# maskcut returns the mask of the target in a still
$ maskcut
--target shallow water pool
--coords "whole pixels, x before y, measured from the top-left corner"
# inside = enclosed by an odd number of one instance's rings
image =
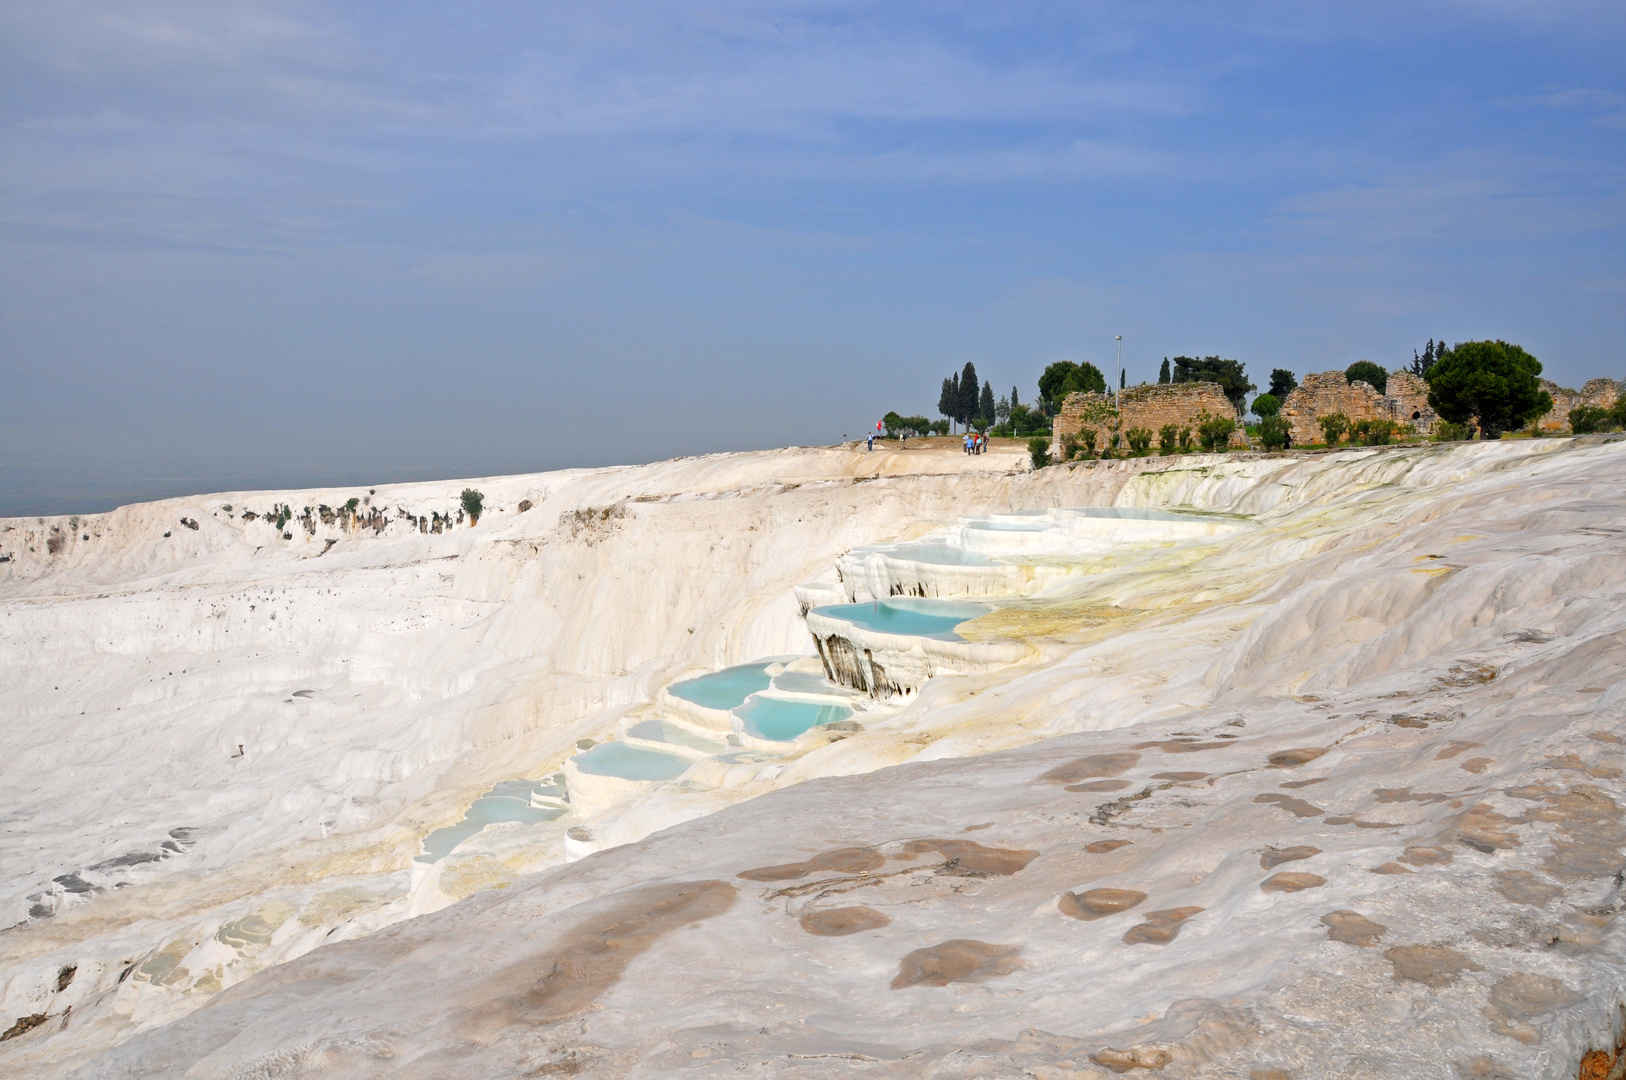
[[[787,671],[775,677],[772,684],[774,689],[789,693],[816,694],[828,695],[841,692],[828,683],[822,674],[806,672]]]
[[[888,600],[825,606],[813,610],[819,614],[849,622],[874,632],[924,637],[952,641],[964,640],[953,632],[955,626],[994,610],[991,605],[959,601],[896,597]]]
[[[688,759],[663,751],[616,742],[608,742],[599,744],[571,758],[578,769],[586,773],[639,781],[659,781],[672,779],[684,772],[692,764]]]
[[[771,678],[766,671],[770,661],[732,667],[716,672],[673,684],[668,689],[668,693],[705,707],[722,710],[729,710],[741,704],[752,694],[769,687]]]
[[[810,728],[847,719],[853,711],[846,706],[754,696],[733,711],[741,720],[747,734],[760,739],[785,742],[792,741]]]
[[[650,741],[674,744],[709,753],[720,752],[726,745],[719,740],[709,739],[686,730],[674,724],[669,724],[657,719],[640,721],[626,730],[628,736]]]
[[[530,794],[538,789],[540,782],[529,780],[502,781],[471,805],[460,822],[431,832],[423,841],[423,851],[415,860],[422,863],[433,863],[446,856],[465,840],[479,832],[488,825],[506,822],[537,824],[557,818],[565,813],[564,809],[531,807]]]

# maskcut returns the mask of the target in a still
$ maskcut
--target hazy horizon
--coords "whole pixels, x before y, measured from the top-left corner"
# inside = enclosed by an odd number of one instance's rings
[[[0,514],[73,513],[164,495],[260,486],[492,475],[839,440],[891,409],[934,416],[938,383],[969,360],[998,391],[1033,399],[1043,366],[1061,358],[1112,368],[1119,333],[1129,381],[1153,380],[1164,356],[1216,354],[1241,360],[1261,387],[1275,366],[1306,374],[1369,359],[1395,369],[1428,339],[1508,338],[1530,349],[1559,384],[1626,375],[1626,9],[1616,3],[1479,0],[1303,6],[1282,3],[959,6],[738,2],[551,7],[274,0],[0,6]]]

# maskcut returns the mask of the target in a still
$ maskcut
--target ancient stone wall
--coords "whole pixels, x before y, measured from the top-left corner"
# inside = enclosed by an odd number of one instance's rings
[[[1390,374],[1386,388],[1386,397],[1391,413],[1390,418],[1399,424],[1412,427],[1418,434],[1426,435],[1431,434],[1438,417],[1428,403],[1429,384],[1420,377],[1408,371],[1401,371]]]
[[[1341,413],[1351,421],[1394,419],[1388,400],[1363,380],[1349,383],[1341,370],[1307,376],[1285,399],[1281,413],[1290,425],[1290,436],[1293,446],[1322,442],[1324,438],[1316,419],[1321,416]]]
[[[1053,453],[1057,453],[1066,438],[1077,435],[1085,426],[1099,431],[1098,449],[1107,447],[1113,431],[1125,432],[1138,427],[1151,431],[1155,442],[1158,431],[1167,424],[1191,428],[1194,443],[1197,428],[1204,416],[1236,417],[1236,412],[1219,385],[1210,381],[1174,384],[1143,384],[1120,391],[1116,410],[1111,394],[1077,393],[1069,395],[1054,423]],[[1231,440],[1234,448],[1247,449],[1248,443],[1240,423]]]
[[[1621,384],[1609,378],[1595,378],[1587,382],[1580,391],[1561,387],[1549,380],[1542,379],[1541,386],[1553,399],[1553,409],[1538,421],[1539,430],[1544,434],[1570,434],[1569,412],[1578,406],[1586,405],[1604,408],[1611,408],[1621,393]]]

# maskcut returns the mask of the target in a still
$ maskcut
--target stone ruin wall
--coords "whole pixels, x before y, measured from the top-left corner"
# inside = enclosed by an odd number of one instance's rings
[[[1351,421],[1392,419],[1386,398],[1364,381],[1348,382],[1342,370],[1307,375],[1297,388],[1290,392],[1283,403],[1281,414],[1289,423],[1291,443],[1296,446],[1322,442],[1324,438],[1317,417],[1341,413]]]
[[[1343,373],[1336,371],[1310,375],[1284,400],[1282,414],[1290,423],[1292,444],[1301,445],[1321,442],[1323,437],[1316,418],[1341,411],[1352,422],[1364,419],[1389,419],[1422,435],[1431,435],[1439,418],[1427,403],[1428,383],[1407,370],[1390,374],[1384,396],[1365,382],[1348,383]],[[1553,397],[1554,409],[1538,421],[1540,433],[1550,435],[1570,434],[1568,411],[1580,405],[1610,408],[1622,391],[1621,384],[1605,377],[1588,381],[1580,391],[1564,388],[1544,379],[1541,386]]]
[[[1191,428],[1194,446],[1198,426],[1204,416],[1236,417],[1236,411],[1218,384],[1210,381],[1173,384],[1144,384],[1124,389],[1119,394],[1116,417],[1088,423],[1085,418],[1113,413],[1114,401],[1112,394],[1075,393],[1068,396],[1054,422],[1052,453],[1058,456],[1063,442],[1068,436],[1076,436],[1086,426],[1096,428],[1101,434],[1096,446],[1098,451],[1109,444],[1111,431],[1126,432],[1138,426],[1152,432],[1154,448],[1159,430],[1167,424]],[[1247,449],[1249,445],[1240,421],[1230,443],[1233,449]]]
[[[1622,392],[1620,383],[1608,378],[1595,378],[1587,382],[1580,391],[1561,387],[1549,380],[1541,380],[1541,387],[1548,392],[1553,401],[1553,409],[1538,421],[1538,430],[1544,434],[1570,434],[1569,412],[1578,406],[1587,405],[1603,408],[1611,408]]]

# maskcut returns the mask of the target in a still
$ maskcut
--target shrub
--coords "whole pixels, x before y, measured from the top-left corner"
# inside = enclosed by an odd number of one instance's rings
[[[1473,427],[1467,423],[1440,421],[1435,428],[1435,439],[1440,442],[1459,441],[1467,441],[1471,439],[1473,434]]]
[[[460,494],[460,504],[470,520],[471,526],[477,523],[483,508],[483,493],[471,488],[465,488]]]
[[[1061,461],[1070,461],[1077,457],[1079,452],[1079,444],[1076,436],[1065,436],[1061,441]]]
[[[941,435],[946,435],[949,433],[950,423],[947,419],[939,419],[931,423],[931,431],[936,434]]]
[[[1224,450],[1236,428],[1236,421],[1229,417],[1219,417],[1209,416],[1202,420],[1198,427],[1198,434],[1201,445],[1206,452],[1219,452]]]
[[[1607,410],[1599,407],[1583,405],[1571,410],[1568,416],[1571,429],[1574,434],[1583,434],[1613,430],[1620,426],[1614,414],[1614,410]]]
[[[1193,435],[1192,429],[1188,426],[1184,426],[1180,428],[1178,435],[1178,441],[1179,449],[1183,452],[1189,451],[1192,445]]]
[[[1042,437],[1036,437],[1029,440],[1028,447],[1032,464],[1034,469],[1040,469],[1050,465],[1049,441]]]
[[[1179,436],[1179,430],[1176,425],[1171,423],[1161,426],[1158,434],[1160,453],[1164,456],[1170,456],[1176,453],[1180,445]]]
[[[1506,431],[1516,430],[1552,410],[1552,397],[1540,387],[1541,363],[1518,345],[1497,340],[1458,343],[1428,370],[1429,404],[1443,420],[1456,423],[1478,422],[1481,439],[1498,439]]]
[[[1079,438],[1085,448],[1087,456],[1093,457],[1095,454],[1096,446],[1098,439],[1098,432],[1092,428],[1083,428],[1079,433]]]
[[[1279,398],[1272,394],[1267,393],[1259,395],[1255,398],[1251,408],[1253,413],[1263,419],[1276,416],[1280,411],[1282,403]]]
[[[1129,429],[1126,433],[1126,438],[1132,451],[1137,455],[1146,453],[1149,449],[1153,434],[1146,428],[1136,427]]]
[[[1350,429],[1348,417],[1340,412],[1317,417],[1317,422],[1323,432],[1325,443],[1330,447],[1336,446],[1344,433]]]
[[[1391,442],[1397,426],[1389,419],[1377,420],[1363,419],[1355,423],[1350,429],[1351,442],[1357,441],[1367,446],[1387,445]]]
[[[1288,445],[1290,428],[1287,422],[1278,415],[1273,414],[1264,418],[1258,426],[1260,438],[1266,450],[1279,450],[1284,448]]]
[[[359,497],[351,497],[343,506],[344,510],[354,514],[360,505],[360,501]]]

